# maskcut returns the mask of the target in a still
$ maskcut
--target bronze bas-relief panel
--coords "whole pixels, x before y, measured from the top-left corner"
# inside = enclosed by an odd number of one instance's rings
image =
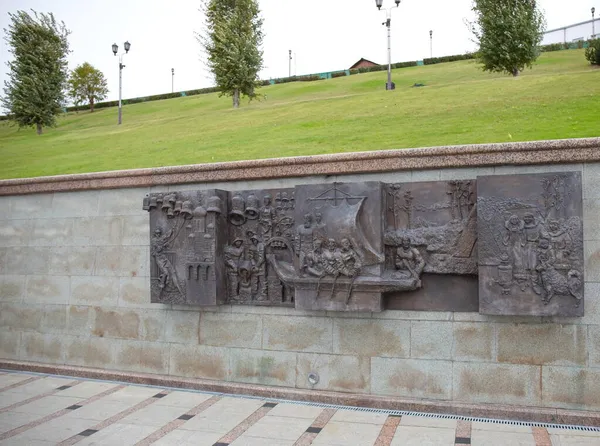
[[[151,246],[151,302],[174,303],[206,306],[220,304],[286,306],[312,310],[347,311],[380,311],[385,308],[411,310],[446,311],[479,311],[488,314],[553,315],[581,316],[583,312],[583,256],[581,180],[579,174],[560,174],[482,177],[478,180],[463,180],[389,184],[374,182],[304,185],[282,189],[233,191],[210,190],[151,194],[144,199],[144,208],[150,212]]]
[[[584,265],[581,174],[577,172],[478,177],[479,291],[480,313],[497,315],[566,316],[583,316]]]
[[[158,303],[209,305],[218,305],[225,301],[225,269],[222,262],[223,252],[227,239],[226,225],[227,207],[227,192],[220,190],[207,190],[151,194],[144,199],[144,208],[150,212],[150,260],[151,302]]]

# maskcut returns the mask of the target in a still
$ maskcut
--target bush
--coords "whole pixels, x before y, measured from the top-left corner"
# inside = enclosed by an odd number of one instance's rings
[[[212,93],[220,91],[218,87],[210,87],[207,88],[192,90],[181,92],[168,93],[143,97],[133,98],[127,99],[122,101],[123,105],[128,105],[138,103],[181,97],[182,96],[189,96]],[[94,108],[96,109],[110,107],[114,107],[118,106],[118,101],[107,101],[95,104]],[[73,111],[80,111],[89,109],[89,105],[82,105],[78,106],[73,106],[65,108],[68,112]]]
[[[345,77],[347,75],[346,72],[347,71],[340,71],[336,72],[332,72],[331,76],[332,78]]]
[[[464,54],[447,56],[432,58],[427,58],[423,60],[424,65],[430,65],[434,64],[452,62],[456,61],[465,60],[475,59],[476,55],[473,53],[468,53]]]
[[[589,47],[585,51],[585,58],[593,65],[600,65],[600,39],[589,40]]]
[[[540,52],[547,52],[560,51],[568,48],[562,43],[556,43],[552,44],[544,45],[540,46]]]
[[[417,66],[417,61],[410,61],[406,62],[403,62],[392,64],[392,67],[397,69],[402,68]]]

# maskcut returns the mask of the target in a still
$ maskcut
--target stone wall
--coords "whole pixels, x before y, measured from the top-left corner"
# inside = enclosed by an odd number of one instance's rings
[[[181,184],[121,189],[0,196],[0,358],[209,379],[309,389],[308,372],[317,372],[321,379],[314,389],[460,402],[508,404],[554,408],[600,410],[600,163],[467,168],[393,172],[199,184]],[[143,195],[151,191],[220,188],[231,190],[268,188],[338,181],[372,181],[401,182],[475,178],[479,175],[559,171],[582,171],[584,188],[585,310],[584,318],[490,317],[475,313],[399,311],[360,314],[307,311],[282,308],[226,306],[204,309],[173,305],[149,304],[149,237],[148,214],[141,209]]]

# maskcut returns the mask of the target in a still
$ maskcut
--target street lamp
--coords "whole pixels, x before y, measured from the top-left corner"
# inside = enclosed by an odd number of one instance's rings
[[[174,68],[171,68],[172,78],[172,93],[174,93]]]
[[[386,86],[386,90],[391,90],[395,89],[395,85],[391,79],[391,20],[392,10],[399,7],[401,0],[394,0],[396,5],[395,7],[391,7],[386,10],[386,21],[381,24],[387,26],[388,57],[388,73]],[[383,0],[375,0],[377,8],[380,10],[383,5]]]
[[[432,39],[433,31],[431,30],[429,31],[430,39],[430,58],[434,57],[433,56],[432,49]]]
[[[126,67],[122,62],[124,54],[127,54],[130,49],[131,45],[127,40],[124,44],[125,53],[121,53],[119,56],[119,94],[118,117],[118,124],[120,125],[122,122],[122,69]],[[118,46],[115,42],[112,46],[113,55],[117,56],[118,50]]]
[[[291,74],[292,58],[292,51],[290,48],[289,53],[289,77],[293,76]]]
[[[595,13],[595,7],[593,7],[591,8],[592,18],[592,38],[594,38],[596,37],[595,30],[595,21],[594,17]]]

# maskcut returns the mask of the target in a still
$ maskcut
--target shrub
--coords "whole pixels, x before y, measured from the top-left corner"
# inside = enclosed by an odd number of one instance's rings
[[[589,47],[585,51],[585,57],[591,64],[596,65],[600,65],[600,39],[589,40]]]
[[[346,72],[347,71],[340,71],[336,72],[332,72],[331,76],[332,78],[345,77],[347,75]]]
[[[475,59],[476,54],[472,53],[466,53],[464,54],[447,56],[432,58],[427,58],[423,60],[424,65],[428,65],[442,63],[452,62],[456,61],[465,60]]]

